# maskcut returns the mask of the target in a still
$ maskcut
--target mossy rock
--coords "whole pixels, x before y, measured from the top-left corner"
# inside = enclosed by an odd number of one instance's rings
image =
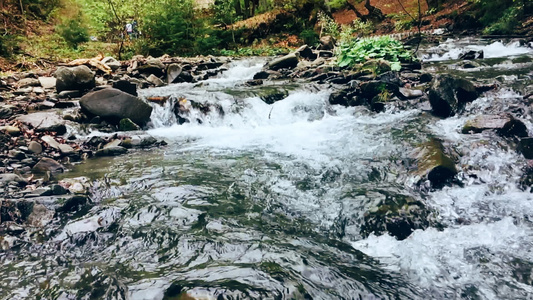
[[[385,199],[379,202],[378,206],[364,214],[364,220],[360,230],[361,234],[366,237],[372,233],[378,235],[387,233],[400,240],[406,239],[415,229],[425,229],[429,227],[431,223],[430,216],[431,213],[423,202],[417,200],[407,195],[386,193]]]
[[[119,123],[119,130],[122,131],[134,131],[142,129],[130,119],[128,118],[123,118],[125,119],[121,119]]]
[[[434,138],[420,145],[417,149],[415,158],[417,162],[417,169],[415,174],[429,180],[434,187],[440,187],[453,178],[458,172],[454,160],[445,153],[444,146],[440,140]]]

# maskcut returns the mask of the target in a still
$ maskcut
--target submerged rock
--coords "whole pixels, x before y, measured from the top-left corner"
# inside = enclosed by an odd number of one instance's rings
[[[378,206],[364,214],[364,221],[361,227],[361,233],[365,238],[372,233],[378,235],[380,235],[386,232],[400,240],[407,238],[415,229],[427,229],[430,225],[429,217],[430,213],[423,202],[418,201],[407,195],[395,194],[391,195],[387,194],[384,200],[380,201]]]
[[[100,156],[98,157],[107,156],[117,156],[123,154],[127,152],[127,149],[123,147],[119,146],[111,146],[103,149],[98,150],[95,154],[95,156]]]
[[[456,168],[455,163],[445,152],[444,147],[441,141],[437,139],[432,139],[425,143],[424,143],[417,148],[415,152],[415,159],[417,163],[417,169],[414,173],[417,175],[422,177],[420,178],[429,180],[434,187],[440,187],[444,184],[452,179],[458,172]]]
[[[517,150],[521,153],[523,154],[526,159],[533,159],[533,138],[527,137],[529,138],[525,138],[521,139],[518,145]]]
[[[475,88],[475,87],[470,81],[452,76],[447,74],[438,75],[434,78],[429,91],[429,97],[431,106],[434,114],[440,117],[444,117],[445,118],[453,115],[459,112],[459,110],[463,108],[465,104],[474,100],[478,97],[478,93]]]
[[[128,118],[137,124],[142,125],[149,121],[152,110],[151,106],[138,98],[114,88],[108,88],[98,91],[92,92],[82,97],[80,101],[80,105],[83,111],[95,116],[99,116],[104,118],[113,119],[117,121],[121,119]]]

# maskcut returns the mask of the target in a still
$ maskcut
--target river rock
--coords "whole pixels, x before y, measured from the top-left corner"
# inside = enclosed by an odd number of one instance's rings
[[[57,212],[61,212],[63,213],[70,212],[74,212],[79,210],[88,203],[88,198],[85,196],[79,195],[76,195],[66,198],[64,204],[56,209]]]
[[[335,47],[335,39],[331,36],[327,35],[329,36],[324,36],[320,38],[320,43],[319,50],[333,50]]]
[[[40,83],[38,79],[34,78],[24,78],[17,82],[17,84],[19,88],[34,87],[40,86]]]
[[[121,119],[128,118],[137,124],[142,125],[149,121],[152,110],[151,106],[138,98],[114,88],[107,88],[105,89],[89,93],[80,99],[80,105],[83,111],[87,113],[105,118],[112,119],[118,122]]]
[[[403,88],[399,88],[398,92],[399,92],[400,97],[401,97],[404,99],[412,99],[422,97],[424,94],[424,92],[420,90]]]
[[[115,71],[121,67],[121,65],[120,61],[116,60],[115,58],[111,57],[107,56],[109,57],[105,57],[100,61],[103,63],[108,66],[114,71]]]
[[[10,105],[4,105],[0,106],[0,119],[6,119],[13,115],[13,113],[14,107]]]
[[[459,59],[467,60],[482,59],[484,58],[484,54],[483,50],[477,50],[479,51],[472,50],[470,50],[466,52],[461,54],[459,57]]]
[[[46,135],[42,137],[41,136],[41,140],[47,144],[48,144],[48,146],[57,150],[59,150],[59,142],[56,141],[52,136]]]
[[[505,137],[527,137],[528,134],[526,125],[520,120],[516,119],[509,115],[480,115],[471,120],[466,122],[462,129],[462,134],[475,133],[479,133],[485,130],[497,130],[498,134]]]
[[[69,155],[75,153],[75,150],[70,146],[66,144],[59,144],[59,148],[60,152],[64,155]]]
[[[38,132],[45,132],[43,131],[55,132],[59,134],[65,134],[67,130],[65,124],[65,120],[56,112],[50,111],[52,112],[40,112],[23,115],[16,117],[19,121],[34,128]]]
[[[54,211],[50,210],[43,205],[36,202],[33,206],[32,211],[28,217],[27,218],[26,223],[31,226],[41,228],[45,226],[52,221],[55,213]]]
[[[423,202],[418,201],[407,195],[395,194],[386,194],[377,206],[364,214],[364,220],[361,229],[361,235],[366,238],[370,233],[380,235],[386,232],[393,236],[398,240],[402,240],[408,237],[415,229],[426,229],[430,226],[429,217],[430,213]]]
[[[127,152],[127,149],[123,147],[119,146],[111,146],[113,147],[108,147],[98,150],[95,154],[95,156],[101,157],[106,156],[117,156],[123,154]]]
[[[167,68],[167,82],[168,84],[175,83],[179,82],[179,77],[181,74],[183,70],[181,66],[181,65],[173,63],[174,64],[170,64]]]
[[[165,66],[164,65],[161,61],[160,59],[152,58],[146,61],[148,62],[145,65],[139,66],[138,65],[137,70],[141,73],[148,74],[152,74],[158,77],[162,76],[164,74],[164,70]]]
[[[533,138],[528,137],[526,138],[522,138],[519,143],[517,149],[519,152],[523,154],[526,159],[533,159]]]
[[[427,142],[419,146],[415,151],[414,157],[417,163],[417,170],[413,173],[423,179],[429,180],[434,187],[440,187],[453,178],[458,172],[456,168],[455,163],[444,151],[444,147],[441,141],[437,139],[432,139]]]
[[[142,129],[136,124],[128,118],[124,118],[126,119],[121,119],[119,123],[119,130],[122,131],[134,131]]]
[[[291,53],[289,54],[279,58],[275,59],[268,63],[268,68],[272,70],[288,69],[292,69],[296,67],[298,65],[299,59],[299,53]]]
[[[470,81],[452,76],[447,74],[442,74],[435,77],[431,85],[429,92],[429,99],[434,114],[440,117],[444,117],[445,118],[453,115],[459,112],[465,104],[474,100],[479,96],[474,86]]]
[[[307,45],[304,45],[302,46],[295,51],[298,52],[300,56],[301,57],[305,59],[313,60],[317,58],[317,54],[314,53],[311,48]]]
[[[10,173],[3,173],[5,174],[0,174],[0,186],[8,185],[11,183],[15,183],[19,185],[22,185],[27,183],[27,181],[19,175]]]
[[[39,82],[42,87],[46,89],[52,89],[56,88],[56,78],[54,77],[38,77]]]
[[[121,80],[114,82],[112,85],[113,88],[117,89],[132,95],[135,96],[139,95],[138,94],[137,91],[137,84],[133,82],[126,80]]]
[[[8,125],[6,126],[0,126],[0,131],[4,132],[10,135],[11,136],[19,136],[21,132],[20,128],[13,126]]]
[[[164,86],[165,84],[162,80],[153,74],[150,74],[146,79],[147,81],[151,83],[157,87]]]
[[[91,89],[95,87],[95,73],[91,71],[88,67],[84,65],[73,67],[62,67],[58,68],[54,75],[55,75],[56,79],[56,89],[58,93],[69,90],[75,90],[80,91],[87,90]]]
[[[75,178],[70,178],[61,180],[58,184],[69,191],[70,192],[74,194],[87,194],[91,185],[90,186],[90,182],[89,178],[85,177],[77,177]]]
[[[51,175],[56,175],[61,173],[64,172],[65,168],[60,163],[50,158],[44,157],[32,168],[32,172],[37,174],[41,174],[45,173],[50,172]]]
[[[42,145],[36,141],[31,141],[28,146],[29,153],[30,152],[34,154],[39,154],[41,153],[43,149],[42,150]]]

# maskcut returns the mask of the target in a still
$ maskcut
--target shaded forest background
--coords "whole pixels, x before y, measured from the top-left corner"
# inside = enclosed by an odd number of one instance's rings
[[[1,71],[16,66],[21,67],[38,62],[44,63],[82,57],[90,57],[101,53],[125,59],[137,54],[158,56],[163,54],[188,56],[193,55],[272,55],[284,52],[288,48],[303,44],[316,45],[321,35],[331,35],[338,39],[342,38],[441,27],[457,31],[469,31],[492,35],[530,34],[532,1],[524,0],[310,0],[217,0],[207,8],[199,9],[193,0],[1,0],[0,5],[0,65]],[[138,22],[136,39],[129,38],[124,29],[125,24],[134,20]]]

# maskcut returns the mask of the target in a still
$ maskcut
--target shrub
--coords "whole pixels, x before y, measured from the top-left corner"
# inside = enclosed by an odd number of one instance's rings
[[[412,61],[416,59],[412,53],[403,47],[403,45],[398,41],[386,36],[380,37],[360,39],[353,40],[347,43],[341,43],[337,55],[337,62],[340,67],[352,67],[357,64],[362,63],[370,59],[382,59],[390,62],[392,70],[400,70],[401,66],[400,63]]]
[[[318,44],[319,40],[319,36],[315,31],[311,29],[306,29],[308,30],[305,30],[300,33],[300,37],[304,42],[306,44],[312,46]]]
[[[81,14],[77,18],[68,20],[62,24],[58,25],[57,28],[58,31],[61,36],[71,48],[76,49],[78,48],[79,44],[89,41],[89,35],[88,30],[82,21]]]
[[[523,7],[517,6],[513,6],[507,9],[506,9],[502,17],[498,21],[493,23],[489,26],[484,29],[484,34],[508,34],[512,32],[519,24],[519,20],[523,12]]]

